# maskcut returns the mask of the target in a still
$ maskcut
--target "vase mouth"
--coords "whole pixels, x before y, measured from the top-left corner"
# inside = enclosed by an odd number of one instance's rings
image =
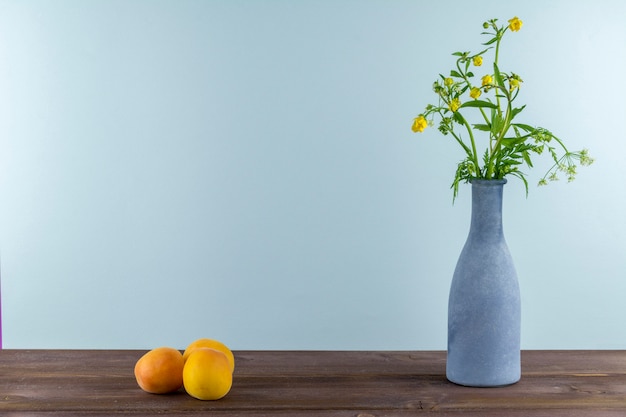
[[[501,179],[487,179],[477,178],[473,178],[468,181],[473,185],[488,186],[492,186],[503,185],[507,183],[507,180],[503,178]]]

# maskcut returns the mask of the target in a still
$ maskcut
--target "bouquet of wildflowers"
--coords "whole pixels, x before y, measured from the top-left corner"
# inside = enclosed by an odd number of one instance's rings
[[[427,105],[425,111],[414,119],[412,130],[419,133],[435,123],[435,117],[439,120],[439,131],[454,138],[465,152],[465,157],[458,165],[452,186],[454,198],[458,193],[459,184],[475,178],[484,179],[501,179],[510,174],[523,180],[528,194],[528,182],[519,167],[525,165],[532,169],[532,156],[548,153],[555,163],[539,181],[539,186],[558,179],[558,173],[564,173],[570,182],[576,177],[577,164],[590,165],[593,161],[586,149],[571,153],[561,140],[546,129],[515,121],[516,117],[524,110],[525,105],[517,107],[514,103],[519,94],[523,80],[517,73],[501,71],[498,60],[501,42],[506,32],[519,32],[523,23],[517,16],[508,21],[508,25],[499,26],[496,18],[484,23],[483,27],[486,31],[481,34],[489,36],[489,40],[483,44],[486,48],[477,53],[455,51],[456,67],[450,71],[449,76],[440,75],[433,85],[433,90],[439,99],[436,105]],[[493,64],[479,79],[471,70],[482,67],[487,54],[493,52]],[[477,147],[478,135],[485,136],[487,140],[481,153]],[[475,111],[476,123],[470,123],[464,113]]]

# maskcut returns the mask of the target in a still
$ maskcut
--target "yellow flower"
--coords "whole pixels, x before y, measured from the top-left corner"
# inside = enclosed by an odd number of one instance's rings
[[[461,102],[459,98],[454,98],[449,104],[449,108],[452,112],[456,112],[460,107],[461,106]]]
[[[481,90],[479,88],[475,87],[473,87],[470,91],[469,96],[474,99],[478,99],[479,98],[481,94]]]
[[[412,127],[412,131],[415,132],[423,132],[428,125],[427,121],[423,115],[419,115],[416,119],[415,117]]]
[[[454,84],[454,80],[451,78],[445,78],[444,83],[447,87],[449,87],[453,85]]]
[[[484,87],[492,84],[493,83],[493,79],[491,75],[484,75],[486,76],[482,77],[482,86]]]
[[[510,26],[508,26],[511,31],[516,32],[520,30],[523,24],[522,20],[520,20],[517,16],[513,18],[509,20],[508,19],[509,25]]]
[[[473,58],[473,62],[474,66],[481,66],[483,61],[483,60],[482,56],[478,55],[480,56],[476,56]]]

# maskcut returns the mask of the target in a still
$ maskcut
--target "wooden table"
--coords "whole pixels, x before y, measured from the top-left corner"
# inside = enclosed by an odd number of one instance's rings
[[[626,416],[626,351],[523,351],[522,356],[523,379],[515,385],[498,388],[466,388],[449,383],[445,377],[445,352],[321,351],[235,351],[236,363],[233,388],[224,399],[217,401],[202,401],[192,398],[183,391],[168,395],[152,395],[139,390],[133,375],[134,363],[145,351],[119,350],[2,350],[0,354],[0,416],[93,416],[116,415],[149,416],[163,415],[174,416],[349,416],[353,417],[426,415],[499,417],[560,416]]]

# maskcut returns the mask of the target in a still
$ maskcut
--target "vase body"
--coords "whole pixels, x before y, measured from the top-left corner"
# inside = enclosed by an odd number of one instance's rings
[[[502,225],[502,199],[505,180],[472,180],[472,206],[470,231],[455,268],[449,295],[448,316],[448,345],[446,371],[448,380],[460,385],[482,387],[492,387],[512,384],[519,381],[521,374],[520,353],[521,307],[519,286],[514,264],[504,237]]]

